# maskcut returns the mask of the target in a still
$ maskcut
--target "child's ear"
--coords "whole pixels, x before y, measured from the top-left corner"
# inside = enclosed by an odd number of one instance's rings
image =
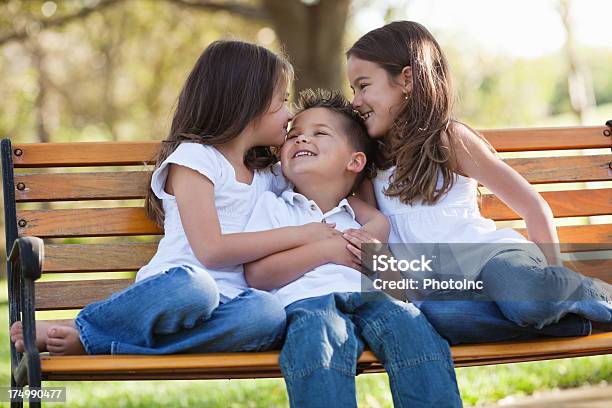
[[[353,153],[349,162],[347,166],[347,170],[352,172],[359,173],[364,169],[367,162],[367,158],[364,152],[356,152],[354,153]]]
[[[402,69],[401,75],[402,83],[404,90],[405,94],[409,94],[412,92],[413,84],[412,68],[409,66],[407,66]]]

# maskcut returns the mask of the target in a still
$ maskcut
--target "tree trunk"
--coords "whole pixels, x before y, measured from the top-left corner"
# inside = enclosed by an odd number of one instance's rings
[[[37,78],[38,92],[34,104],[36,128],[37,142],[42,143],[46,143],[50,142],[50,133],[47,125],[46,114],[47,80],[47,74],[45,64],[45,51],[35,38],[33,38],[29,47],[31,54],[33,65],[37,73]]]
[[[296,78],[293,88],[295,93],[306,88],[342,88],[344,59],[343,38],[350,0],[325,0],[315,1],[309,5],[299,0],[278,1],[274,0],[263,0],[262,4],[270,16],[274,28],[296,71]]]
[[[570,13],[571,4],[570,0],[561,0],[561,15],[566,35],[565,51],[568,65],[568,87],[572,111],[579,118],[580,124],[584,125],[586,111],[595,104],[594,91],[587,72],[577,52],[574,39],[574,32]]]

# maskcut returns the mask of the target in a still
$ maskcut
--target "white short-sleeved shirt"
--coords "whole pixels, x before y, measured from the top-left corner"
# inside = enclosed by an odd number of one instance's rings
[[[343,231],[350,228],[358,229],[362,226],[356,221],[353,210],[345,198],[336,207],[325,213],[322,212],[314,201],[308,199],[304,196],[291,190],[286,190],[278,197],[270,192],[264,193],[258,200],[245,230],[254,232],[289,226],[298,226],[313,222],[336,223],[336,229]],[[361,290],[362,274],[357,270],[341,265],[329,263],[320,266],[308,272],[296,280],[272,292],[276,294],[285,307],[298,300],[321,296],[336,292],[356,292]]]
[[[478,208],[477,197],[478,184],[476,180],[456,174],[453,186],[434,206],[418,202],[408,205],[402,203],[398,197],[390,197],[384,194],[395,168],[393,167],[387,170],[379,170],[373,182],[377,203],[381,212],[388,217],[391,227],[389,243],[428,243],[497,244],[495,245],[479,245],[457,246],[461,253],[454,253],[464,278],[476,279],[485,263],[500,252],[513,248],[518,248],[530,251],[536,257],[545,259],[539,248],[516,231],[509,228],[497,229],[493,221],[482,216]],[[442,187],[442,175],[438,180],[437,189]],[[401,254],[394,254],[400,259]]]
[[[136,282],[178,266],[187,265],[202,273],[209,273],[215,280],[221,294],[228,298],[233,298],[248,288],[244,276],[242,264],[213,270],[203,266],[195,256],[187,240],[180,217],[175,197],[164,190],[169,164],[178,164],[194,170],[207,177],[214,184],[215,203],[222,234],[243,232],[258,197],[269,191],[280,192],[288,186],[279,168],[263,170],[255,170],[251,185],[236,181],[234,168],[224,156],[214,147],[197,143],[181,143],[171,155],[153,173],[151,187],[155,195],[162,200],[164,213],[164,235],[159,244],[157,252],[147,265],[143,266],[137,273]]]

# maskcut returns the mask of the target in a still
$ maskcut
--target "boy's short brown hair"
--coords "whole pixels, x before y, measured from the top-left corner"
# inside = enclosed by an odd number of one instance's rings
[[[349,101],[345,98],[341,92],[337,90],[319,89],[307,89],[299,93],[295,116],[306,110],[316,108],[325,108],[337,114],[342,120],[343,135],[355,151],[365,153],[367,157],[367,164],[364,170],[358,178],[358,183],[362,180],[366,173],[371,174],[372,164],[371,158],[373,143],[368,135],[366,126],[360,114],[354,109]]]

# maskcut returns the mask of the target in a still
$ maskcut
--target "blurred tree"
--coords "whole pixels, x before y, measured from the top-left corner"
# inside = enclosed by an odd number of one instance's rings
[[[263,23],[270,23],[276,32],[283,49],[290,56],[296,71],[295,91],[310,87],[342,88],[342,43],[350,2],[349,0],[286,0],[236,1],[230,2],[202,0],[164,0],[179,7],[210,12],[225,11],[241,18]],[[0,45],[10,41],[22,40],[31,36],[32,32],[58,27],[88,16],[95,11],[101,11],[121,2],[117,0],[85,1],[81,8],[62,16],[48,19],[34,19],[26,24],[15,26],[13,30],[0,36]],[[106,78],[112,80],[112,63],[109,63]],[[31,3],[41,3],[35,0]],[[111,117],[113,112],[107,112]]]
[[[169,2],[131,1],[120,2],[85,0],[75,0],[55,3],[48,1],[10,1],[0,15],[1,28],[11,27],[12,33],[0,32],[0,74],[11,79],[0,86],[0,96],[4,102],[0,111],[0,133],[22,141],[43,141],[36,119],[41,106],[45,109],[44,128],[54,141],[77,140],[83,137],[89,140],[114,140],[164,137],[172,104],[191,66],[206,45],[216,39],[227,35],[227,27],[232,27],[232,34],[244,38],[255,38],[262,24],[243,21],[226,12],[195,13],[190,9],[175,6]],[[50,4],[57,4],[51,13],[44,8]],[[32,43],[37,45],[35,54]],[[25,29],[32,26],[38,29]]]
[[[296,72],[294,87],[296,93],[305,88],[320,87],[341,89],[342,85],[343,38],[350,2],[349,0],[263,0],[257,5],[237,2],[233,3],[201,0],[166,0],[183,6],[211,10],[223,9],[240,16],[271,23],[278,36],[283,49],[290,57]]]
[[[343,37],[349,6],[349,0],[290,1],[264,0],[263,4],[272,16],[272,22],[296,68],[295,90],[317,87],[332,88],[340,89],[344,75],[342,67],[343,57]]]
[[[33,66],[36,72],[36,82],[38,90],[34,105],[35,112],[35,125],[37,137],[37,141],[45,143],[50,141],[50,133],[48,128],[46,111],[48,88],[48,75],[45,66],[45,50],[34,38],[24,44],[30,53]]]
[[[582,124],[584,124],[586,111],[595,104],[593,87],[586,69],[577,51],[574,38],[574,29],[571,14],[571,0],[560,0],[560,7],[561,16],[566,35],[566,40],[564,48],[567,62],[567,79],[569,95],[572,110],[577,116]]]
[[[465,44],[455,43],[445,43],[445,52],[448,58],[455,88],[457,94],[456,113],[459,118],[479,128],[511,127],[516,126],[520,127],[536,125],[538,121],[550,115],[552,108],[550,102],[554,97],[558,84],[564,81],[560,56],[553,55],[531,60],[523,59],[513,59],[502,56],[493,56],[473,49],[470,54],[470,58],[466,58]]]

